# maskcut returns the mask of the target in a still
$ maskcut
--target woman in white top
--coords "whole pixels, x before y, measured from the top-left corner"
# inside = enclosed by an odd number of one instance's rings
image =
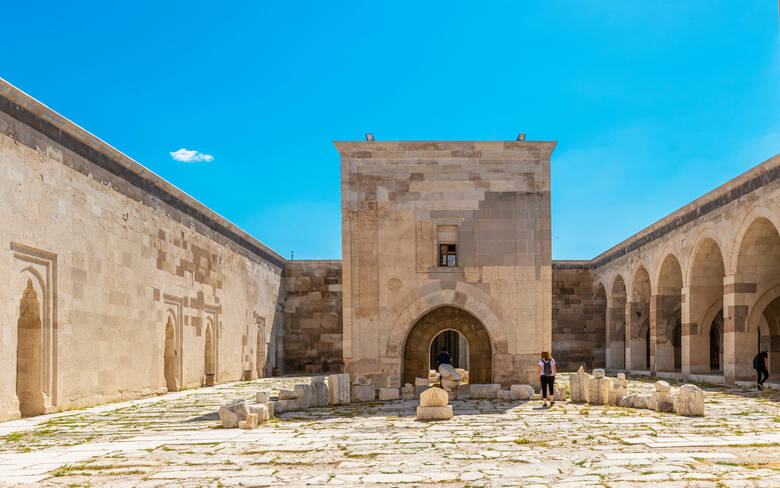
[[[544,401],[544,406],[547,407],[547,392],[549,388],[550,406],[554,405],[554,385],[556,369],[555,361],[551,356],[549,352],[545,351],[541,353],[541,358],[538,364],[538,369],[540,378],[542,397]]]

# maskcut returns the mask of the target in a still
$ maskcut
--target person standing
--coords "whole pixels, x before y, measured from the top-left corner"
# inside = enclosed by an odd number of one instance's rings
[[[757,375],[757,390],[763,390],[763,384],[769,376],[767,364],[768,354],[766,351],[760,351],[755,357],[753,361],[753,366],[756,371]]]
[[[447,347],[441,347],[441,349],[439,353],[436,358],[437,366],[437,367],[443,364],[450,364],[451,362],[451,356],[448,352],[446,348]]]
[[[555,360],[551,356],[549,352],[545,351],[541,353],[541,358],[538,364],[538,369],[540,378],[542,397],[545,408],[547,405],[547,392],[549,388],[550,406],[554,406],[554,386],[556,370]]]

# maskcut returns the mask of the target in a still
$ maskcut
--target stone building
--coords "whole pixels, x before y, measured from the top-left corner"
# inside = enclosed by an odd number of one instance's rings
[[[342,161],[343,260],[288,260],[134,161],[0,79],[0,369],[0,420],[133,398],[273,373],[351,372],[382,379],[399,374],[408,382],[426,374],[432,351],[446,343],[468,367],[471,383],[536,383],[535,365],[539,350],[551,349],[562,368],[595,367],[722,382],[750,379],[752,358],[759,349],[769,351],[771,374],[780,374],[780,154],[762,163],[589,261],[550,261],[550,158],[555,142],[336,142]]]
[[[341,157],[342,193],[344,356],[346,371],[380,380],[389,375],[402,376],[404,382],[413,383],[416,377],[427,377],[431,341],[444,330],[454,330],[468,342],[469,371],[472,383],[535,383],[536,360],[541,350],[551,348],[550,158],[555,142],[336,142]]]

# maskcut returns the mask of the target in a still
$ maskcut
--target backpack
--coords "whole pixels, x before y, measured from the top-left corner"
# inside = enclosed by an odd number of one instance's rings
[[[753,368],[756,370],[763,370],[764,366],[763,355],[760,353],[754,357],[753,362]]]
[[[551,376],[553,375],[552,368],[552,361],[550,360],[551,361],[542,360],[543,364],[543,375],[546,376]]]

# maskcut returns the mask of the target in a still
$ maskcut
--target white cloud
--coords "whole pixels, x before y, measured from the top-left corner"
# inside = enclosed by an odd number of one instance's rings
[[[197,151],[193,150],[189,150],[182,148],[178,150],[170,153],[172,158],[177,161],[189,163],[202,162],[209,162],[214,159],[212,155],[201,153]]]

